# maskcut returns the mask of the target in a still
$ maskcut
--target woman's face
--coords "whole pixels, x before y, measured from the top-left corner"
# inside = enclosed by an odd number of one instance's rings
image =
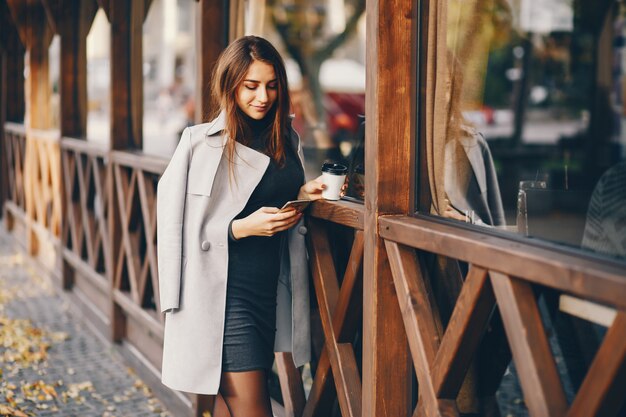
[[[243,81],[237,89],[236,100],[239,107],[242,111],[250,117],[257,120],[263,119],[272,108],[278,96],[278,84],[273,67],[270,65],[261,61],[253,60],[247,72]]]

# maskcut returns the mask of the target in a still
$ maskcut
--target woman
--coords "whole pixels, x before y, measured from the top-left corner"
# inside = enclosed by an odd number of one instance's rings
[[[319,199],[324,186],[320,178],[304,183],[303,158],[298,136],[292,129],[288,113],[290,102],[284,63],[275,48],[267,40],[248,35],[233,42],[220,56],[213,77],[213,96],[220,108],[220,113],[212,122],[187,128],[167,168],[159,181],[157,207],[160,307],[165,313],[165,323],[162,380],[165,385],[181,391],[222,396],[232,417],[272,417],[266,378],[272,364],[274,351],[292,351],[296,367],[306,363],[310,355],[308,279],[302,215],[294,211],[280,212],[279,207],[293,199]]]

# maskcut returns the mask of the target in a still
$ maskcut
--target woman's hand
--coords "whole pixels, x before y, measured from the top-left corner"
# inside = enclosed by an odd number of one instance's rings
[[[231,225],[232,229],[232,233],[235,239],[239,239],[251,236],[272,236],[277,233],[288,229],[294,226],[300,219],[303,215],[294,210],[290,210],[279,213],[279,209],[274,207],[263,207],[246,217],[241,219],[234,220]]]
[[[322,198],[322,191],[327,187],[322,181],[322,176],[320,176],[308,182],[303,185],[300,189],[297,199],[317,200]],[[347,182],[342,187],[340,195],[342,198],[347,188]]]

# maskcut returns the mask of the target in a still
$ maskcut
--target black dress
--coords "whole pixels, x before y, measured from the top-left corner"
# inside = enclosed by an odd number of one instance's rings
[[[286,236],[284,231],[269,237],[255,236],[229,241],[228,279],[223,348],[222,372],[237,372],[261,369],[270,369],[273,362],[273,349],[275,336],[277,287],[280,265],[279,255],[282,241]],[[286,202],[296,198],[300,187],[304,181],[304,174],[296,152],[292,149],[290,140],[286,139],[285,162],[281,168],[271,159],[263,178],[251,195],[245,207],[234,219],[243,218],[263,207],[280,207]],[[267,122],[247,119],[253,133],[251,142],[247,146],[264,153]]]

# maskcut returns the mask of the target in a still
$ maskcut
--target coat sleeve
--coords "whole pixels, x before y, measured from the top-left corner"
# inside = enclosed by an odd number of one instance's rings
[[[188,128],[183,131],[181,139],[166,169],[158,182],[157,195],[157,244],[158,264],[160,307],[161,311],[179,308],[179,304],[182,269],[182,251],[183,247],[182,236],[187,184],[187,177],[191,155],[190,132]]]

